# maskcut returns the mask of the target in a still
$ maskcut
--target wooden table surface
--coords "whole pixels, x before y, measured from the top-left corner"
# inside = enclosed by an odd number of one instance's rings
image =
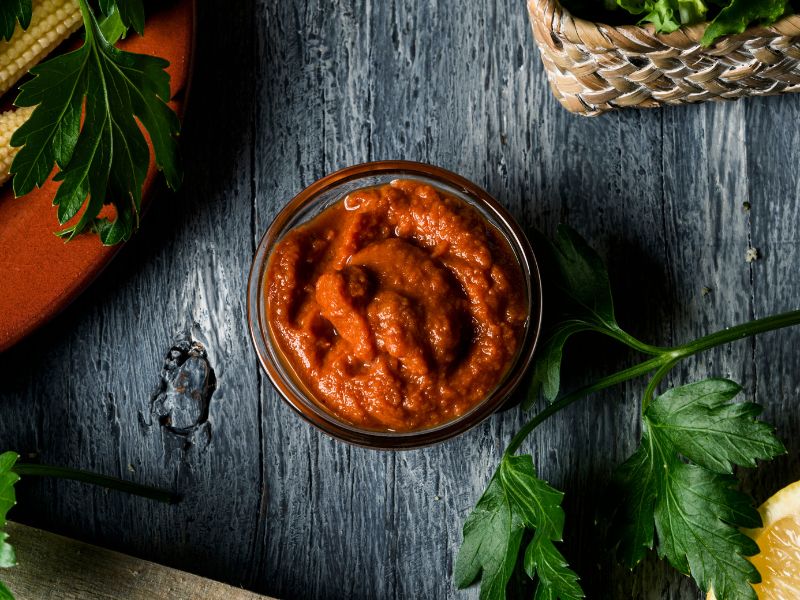
[[[0,445],[54,464],[85,468],[181,491],[186,499],[173,507],[69,482],[22,481],[13,519],[280,598],[476,598],[478,591],[456,592],[450,575],[464,519],[484,488],[506,444],[523,419],[519,409],[507,410],[458,439],[427,449],[397,453],[369,451],[332,441],[303,422],[282,402],[258,366],[246,327],[245,287],[253,249],[278,209],[305,186],[332,170],[364,161],[399,158],[429,162],[456,171],[486,188],[524,223],[551,232],[560,220],[577,228],[608,259],[622,325],[653,343],[676,343],[741,321],[798,307],[800,250],[800,171],[798,163],[800,96],[610,114],[593,120],[568,115],[551,96],[530,31],[523,0],[453,3],[417,0],[302,0],[224,2],[200,1],[195,78],[182,141],[187,178],[178,195],[160,194],[137,236],[91,289],[57,320],[0,359]],[[526,443],[543,477],[566,492],[567,525],[564,549],[592,598],[699,598],[691,581],[651,558],[632,574],[612,562],[598,505],[606,497],[609,472],[636,447],[639,381],[575,405],[549,421]],[[723,375],[744,383],[747,398],[761,402],[791,453],[744,476],[758,502],[799,476],[800,330],[775,333],[704,355],[676,371],[673,382]],[[194,406],[175,407],[173,427],[190,426],[188,434],[175,433],[159,420],[173,372],[164,368],[171,347],[195,341],[208,349],[184,375],[199,388],[209,366],[217,377],[206,422]],[[629,363],[631,356],[588,337],[570,350],[569,387]],[[758,248],[760,260],[745,262],[747,249]]]

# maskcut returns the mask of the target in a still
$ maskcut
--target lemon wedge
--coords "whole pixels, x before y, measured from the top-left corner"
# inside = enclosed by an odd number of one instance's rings
[[[766,501],[759,509],[763,524],[762,528],[743,531],[758,543],[760,553],[750,558],[762,576],[762,582],[753,586],[760,600],[779,600],[800,599],[800,480],[780,490]],[[716,600],[712,590],[707,594],[707,600]]]

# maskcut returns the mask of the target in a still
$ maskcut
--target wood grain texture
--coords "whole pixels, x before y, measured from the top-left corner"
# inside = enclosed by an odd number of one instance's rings
[[[20,524],[8,523],[7,532],[14,541],[19,566],[3,572],[4,583],[11,589],[17,600],[117,600],[121,598],[134,600],[270,600],[263,596],[211,580],[104,549]]]
[[[455,591],[450,576],[464,519],[479,496],[510,437],[524,418],[511,408],[458,439],[428,449],[399,453],[370,452],[331,441],[295,417],[260,372],[246,333],[244,300],[247,271],[255,244],[276,212],[296,193],[325,173],[361,161],[394,158],[427,161],[458,172],[486,188],[526,224],[551,232],[561,220],[581,231],[609,262],[621,322],[634,333],[654,343],[676,343],[741,321],[798,306],[800,176],[794,163],[800,136],[791,125],[800,115],[800,96],[614,114],[591,120],[569,115],[551,96],[531,37],[523,0],[452,5],[434,0],[249,0],[235,4],[212,0],[199,4],[199,51],[184,137],[187,180],[179,195],[158,198],[140,233],[103,277],[61,319],[0,360],[1,445],[51,461],[178,489],[186,500],[173,508],[65,482],[23,480],[14,518],[280,598],[477,598],[477,590]],[[613,564],[604,527],[610,472],[635,448],[641,381],[596,396],[557,415],[526,443],[543,477],[566,492],[567,523],[564,550],[593,598],[700,599],[690,580],[652,558],[632,573]],[[800,331],[783,331],[704,355],[675,372],[670,384],[716,375],[743,382],[747,398],[763,402],[791,454],[744,476],[758,501],[799,476]],[[209,423],[189,439],[165,431],[149,413],[165,356],[178,335],[203,342],[219,385],[210,402]],[[629,363],[632,356],[588,336],[570,348],[565,376],[568,388]],[[744,252],[759,247],[761,259],[747,264]]]

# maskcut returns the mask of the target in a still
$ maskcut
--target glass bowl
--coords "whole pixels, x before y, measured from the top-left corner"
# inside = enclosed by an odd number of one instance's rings
[[[261,364],[282,396],[299,415],[326,433],[343,441],[371,448],[394,449],[414,448],[437,443],[461,434],[479,424],[502,406],[520,382],[531,361],[541,328],[542,300],[540,272],[533,251],[523,231],[506,210],[484,190],[460,176],[440,168],[421,163],[402,161],[381,161],[348,167],[320,179],[301,192],[281,210],[262,238],[256,251],[249,278],[247,307],[250,333]],[[272,250],[288,231],[312,218],[354,190],[388,183],[398,178],[418,180],[436,187],[470,204],[506,238],[523,272],[528,313],[523,338],[516,356],[501,381],[487,397],[458,418],[427,429],[409,432],[380,431],[358,427],[343,420],[318,403],[283,358],[281,350],[273,339],[267,317],[264,279]]]

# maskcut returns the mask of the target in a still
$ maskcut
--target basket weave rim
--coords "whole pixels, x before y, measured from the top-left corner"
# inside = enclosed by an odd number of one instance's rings
[[[597,40],[599,32],[602,41],[599,45],[593,44],[595,49],[619,50],[618,39],[620,35],[634,39],[641,39],[644,34],[670,47],[699,44],[709,22],[704,22],[682,27],[672,33],[656,33],[654,24],[635,25],[614,25],[586,20],[575,16],[557,0],[528,0],[528,8],[531,15],[536,18],[554,34],[573,44],[584,45],[587,39]],[[725,54],[728,48],[756,38],[794,37],[800,35],[800,14],[792,14],[784,17],[769,26],[753,25],[741,33],[722,37],[705,49],[710,54]]]

